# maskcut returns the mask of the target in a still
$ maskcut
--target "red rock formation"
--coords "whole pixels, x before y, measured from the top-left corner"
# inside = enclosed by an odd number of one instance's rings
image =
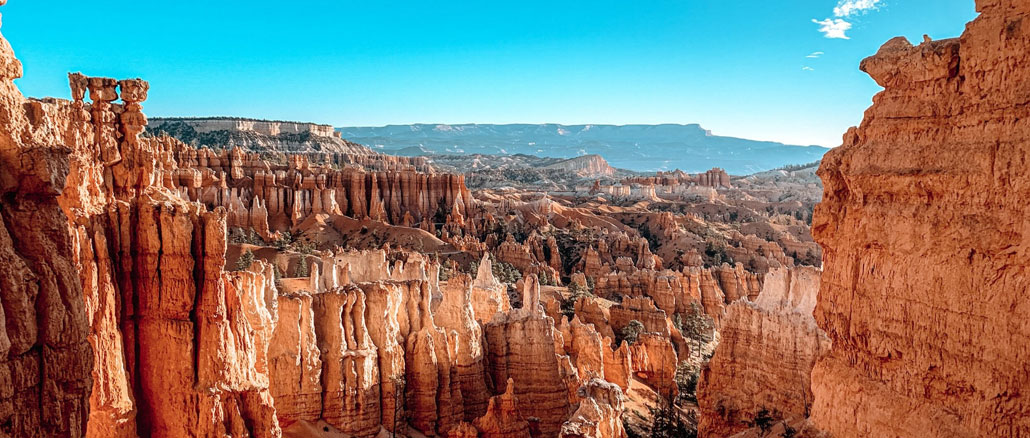
[[[569,421],[563,424],[559,437],[564,438],[624,438],[628,437],[622,422],[623,400],[623,391],[617,386],[600,379],[591,379],[579,389],[581,402]]]
[[[611,324],[612,318],[610,310],[613,306],[612,302],[597,297],[589,296],[582,296],[574,303],[574,312],[576,316],[586,323],[593,324],[602,337],[615,338],[615,333]],[[586,288],[585,284],[580,287]],[[572,283],[576,283],[575,278]]]
[[[807,416],[813,400],[810,377],[815,361],[829,349],[829,339],[816,326],[812,313],[819,287],[819,271],[813,268],[800,268],[796,270],[781,268],[766,275],[764,287],[756,302],[740,300],[729,306],[721,328],[721,340],[712,358],[704,369],[698,385],[699,433],[705,436],[729,436],[753,426],[756,413],[764,408],[779,419],[802,420]]]
[[[539,286],[535,277],[530,275],[524,288],[523,308],[513,310],[505,314],[498,314],[485,326],[489,372],[494,382],[514,381],[514,392],[520,400],[519,409],[523,414],[540,419],[540,429],[544,437],[555,437],[569,414],[569,402],[564,378],[560,372],[558,358],[555,353],[555,342],[552,334],[553,320],[544,315],[539,303]]]
[[[508,378],[505,393],[490,398],[486,413],[481,417],[475,420],[474,427],[479,430],[481,438],[525,438],[530,436],[530,425],[522,415],[520,411],[520,406],[525,406],[516,395],[514,381]]]
[[[611,347],[603,342],[602,338],[592,324],[584,324],[574,317],[569,324],[569,335],[565,341],[570,345],[567,351],[580,379],[603,378],[604,374],[604,358],[606,348],[610,355]]]
[[[268,351],[269,363],[270,391],[276,404],[277,414],[281,424],[285,427],[298,420],[315,421],[323,417],[323,388],[321,379],[323,367],[314,322],[314,314],[311,296],[307,294],[295,295],[280,294],[277,298],[277,309],[278,317]],[[325,301],[320,299],[318,304],[325,306]]]
[[[839,436],[1023,436],[1030,434],[1030,406],[1025,389],[1030,387],[1030,340],[1026,266],[1026,156],[1030,126],[1030,106],[1026,105],[1027,52],[1030,45],[1030,2],[1023,0],[977,0],[978,18],[968,24],[961,38],[911,45],[903,38],[892,39],[861,66],[885,90],[877,94],[861,125],[845,133],[843,146],[827,153],[818,172],[826,187],[813,224],[813,235],[824,248],[824,272],[815,317],[832,341],[832,352],[817,364],[812,376],[815,399],[811,420],[822,429]]]
[[[107,340],[90,338],[90,326],[112,327],[117,324],[116,310],[106,306],[119,299],[111,289],[94,292],[82,289],[75,264],[76,248],[58,200],[69,172],[69,151],[56,131],[46,132],[47,109],[39,102],[26,100],[12,82],[23,72],[6,39],[0,38],[0,111],[5,115],[0,130],[0,275],[2,306],[0,318],[5,324],[0,330],[0,435],[58,437],[81,437],[86,433],[94,357],[90,346]],[[111,410],[111,424],[128,415],[132,408],[126,387],[112,384],[109,391],[120,406]],[[110,264],[99,268],[89,267],[88,273],[107,274]],[[84,294],[95,309],[84,307]],[[104,368],[115,365],[99,361]]]
[[[441,303],[433,313],[436,323],[455,334],[457,343],[454,363],[463,398],[466,421],[472,421],[485,413],[490,392],[486,380],[483,332],[476,320],[471,299],[474,289],[471,278],[467,275],[463,274],[448,280]]]
[[[24,397],[35,397],[47,412],[62,412],[60,423],[32,422],[33,409],[21,406],[18,415],[27,417],[6,424],[73,436],[133,436],[141,428],[156,436],[179,436],[191,433],[278,436],[279,430],[268,388],[267,344],[272,335],[275,302],[270,270],[259,274],[225,273],[225,210],[207,211],[197,204],[186,202],[162,185],[175,163],[165,144],[136,137],[147,121],[140,111],[149,86],[139,79],[121,81],[70,75],[73,101],[34,101],[25,106],[33,129],[5,145],[34,144],[45,136],[48,144],[64,146],[57,157],[44,151],[31,152],[36,161],[4,158],[3,163],[19,162],[21,169],[4,168],[5,189],[17,180],[20,193],[35,194],[33,199],[17,199],[17,208],[5,208],[5,222],[15,228],[16,245],[42,245],[36,249],[19,251],[49,258],[47,262],[33,261],[33,272],[60,263],[69,248],[76,256],[78,269],[49,269],[43,292],[34,297],[61,304],[51,310],[45,302],[33,306],[49,321],[56,317],[65,322],[42,331],[44,336],[58,336],[49,330],[66,331],[41,350],[46,357],[71,358],[74,362],[59,367],[66,380],[59,384],[49,378],[50,366],[34,357],[41,374],[14,379],[19,394],[11,403],[17,407]],[[92,361],[94,375],[88,425],[83,429],[85,380],[75,380],[75,372]],[[95,347],[94,360],[75,356],[76,334],[82,332]],[[26,328],[9,347],[20,357],[25,340],[42,332]],[[19,229],[27,209],[31,207],[36,237]],[[15,297],[4,290],[5,314],[16,315]],[[56,213],[56,203],[63,209],[63,227],[45,214]],[[63,288],[75,284],[76,296],[60,298]],[[8,103],[21,98],[8,82]],[[33,386],[44,383],[53,389],[33,395]],[[80,300],[86,304],[82,315],[74,314]],[[74,247],[68,244],[69,229],[74,233]],[[93,104],[83,103],[87,88]],[[114,104],[121,89],[123,104]],[[19,153],[19,145],[3,152]]]
[[[510,233],[504,242],[499,245],[494,252],[498,260],[512,265],[525,275],[535,274],[548,276],[550,278],[558,278],[561,271],[561,260],[556,243],[553,238],[546,240],[539,234],[534,233],[522,244],[518,243]]]
[[[623,184],[633,184],[667,186],[694,185],[698,185],[706,187],[723,187],[727,188],[731,187],[730,177],[722,168],[714,168],[705,172],[694,175],[687,174],[679,170],[671,172],[658,172],[656,176],[652,177],[641,177],[627,178],[623,180]]]
[[[448,438],[477,438],[479,435],[479,433],[475,426],[469,423],[465,422],[461,422],[456,426],[449,431],[446,436]]]
[[[483,323],[491,320],[496,313],[511,311],[511,306],[505,285],[496,280],[492,272],[492,263],[488,254],[485,253],[479,263],[476,277],[473,283],[470,296],[473,313],[477,320]]]
[[[629,390],[631,376],[633,371],[632,362],[632,354],[628,343],[624,340],[619,347],[612,350],[607,350],[603,358],[604,366],[604,380],[617,385],[625,392]],[[610,344],[606,338],[606,344]]]
[[[678,390],[674,380],[677,367],[679,362],[677,353],[672,343],[668,338],[652,333],[643,333],[638,338],[637,342],[630,346],[632,372],[661,394],[667,397],[676,395]]]
[[[609,166],[608,162],[600,155],[592,154],[569,159],[543,167],[546,169],[557,169],[573,173],[583,178],[589,178],[606,177],[614,175],[615,169]]]
[[[602,297],[650,297],[656,306],[667,314],[684,313],[690,311],[690,304],[702,302],[701,287],[690,287],[693,285],[686,276],[679,272],[668,270],[660,271],[629,268],[629,272],[622,271],[614,272],[596,279],[595,288],[595,293]]]
[[[410,411],[415,427],[432,434],[444,433],[464,416],[457,368],[450,366],[458,347],[431,320],[427,269],[426,263],[362,269],[362,262],[342,270],[333,262],[322,279],[315,264],[309,278],[293,282],[302,293],[277,297],[271,266],[256,262],[249,272],[226,272],[226,222],[230,219],[253,225],[263,218],[291,220],[312,212],[333,212],[339,208],[324,191],[308,188],[300,176],[291,203],[274,196],[273,213],[264,214],[265,202],[256,202],[249,215],[238,208],[242,192],[215,180],[213,168],[227,168],[229,174],[246,180],[256,160],[237,153],[228,155],[190,154],[185,146],[170,139],[137,138],[146,121],[140,111],[148,86],[141,80],[121,81],[70,75],[75,102],[51,100],[24,104],[8,78],[6,100],[26,122],[14,136],[25,141],[68,146],[60,150],[31,150],[12,140],[0,151],[6,157],[0,167],[4,191],[29,197],[4,196],[2,246],[4,319],[18,332],[2,336],[5,366],[0,367],[12,383],[10,393],[0,392],[0,423],[13,435],[133,437],[141,429],[153,436],[218,435],[274,437],[280,434],[273,394],[278,398],[284,423],[321,419],[358,436],[371,436],[391,420],[397,398]],[[397,279],[404,285],[368,286],[373,295],[388,297],[365,310],[362,290],[345,285],[353,279]],[[376,338],[365,333],[366,312],[382,311],[383,330],[395,335]],[[29,291],[11,282],[26,275],[52,279]],[[460,207],[461,184],[450,184],[436,192]],[[412,381],[400,397],[379,375]],[[187,170],[175,158],[190,157],[206,160]],[[403,206],[406,199],[391,192],[383,203]],[[64,413],[56,421],[30,405]],[[43,311],[48,325],[40,328],[33,316]],[[279,304],[284,308],[283,325],[277,325]],[[298,157],[292,169],[307,169]],[[88,88],[93,104],[82,102]],[[120,86],[123,104],[115,104]],[[183,199],[191,196],[209,205]]]
[[[614,330],[620,330],[628,325],[630,321],[635,320],[641,322],[644,326],[645,331],[659,334],[663,336],[670,336],[670,332],[665,312],[656,308],[652,300],[647,297],[626,297],[619,305],[613,306],[609,309],[611,317],[610,324]]]
[[[315,295],[313,299],[315,330],[322,361],[322,407],[321,418],[331,425],[344,432],[356,436],[372,436],[378,432],[382,414],[382,405],[380,389],[382,385],[378,351],[372,340],[365,319],[367,298],[364,292],[354,286],[350,286]],[[284,377],[277,375],[276,380]]]

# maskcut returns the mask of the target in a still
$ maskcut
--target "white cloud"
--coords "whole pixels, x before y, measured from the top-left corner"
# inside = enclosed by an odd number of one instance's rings
[[[817,58],[821,57],[824,53],[825,52],[818,51],[816,52],[814,52],[806,56],[806,58]]]
[[[840,0],[834,10],[834,15],[837,17],[849,17],[856,14],[863,13],[867,11],[877,9],[877,5],[881,0]]]
[[[826,38],[849,39],[846,35],[847,30],[851,29],[852,24],[849,22],[839,18],[835,19],[828,18],[821,21],[813,19],[812,22],[820,25],[819,31],[823,33]]]
[[[804,71],[814,71],[814,69],[810,67],[806,66],[805,66],[801,69]]]

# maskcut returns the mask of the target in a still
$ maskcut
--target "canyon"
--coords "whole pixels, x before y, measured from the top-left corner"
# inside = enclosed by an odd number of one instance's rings
[[[349,134],[382,137],[387,130],[335,130],[328,125],[238,118],[146,118],[150,82],[68,74],[71,99],[24,97],[14,82],[24,71],[8,41],[0,42],[0,436],[23,437],[517,438],[746,437],[985,437],[1030,435],[1030,404],[1021,390],[1030,386],[1030,302],[1026,297],[1023,172],[1028,116],[1026,81],[1030,1],[976,0],[979,15],[959,38],[912,44],[899,36],[860,65],[882,88],[862,122],[819,162],[736,176],[713,164],[704,170],[643,173],[613,167],[601,156],[388,155],[353,141]],[[581,141],[636,128],[521,127],[548,138],[556,128]],[[447,138],[513,135],[496,125],[440,125]],[[661,139],[685,127],[666,127],[645,135]]]

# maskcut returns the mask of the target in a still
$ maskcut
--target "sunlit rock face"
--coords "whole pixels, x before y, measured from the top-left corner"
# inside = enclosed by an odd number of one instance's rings
[[[71,151],[64,145],[63,130],[46,122],[52,112],[38,102],[26,100],[12,81],[22,75],[22,68],[6,40],[0,37],[0,217],[0,305],[0,427],[0,435],[57,437],[85,435],[89,410],[94,356],[91,348],[90,313],[83,299],[84,293],[75,264],[79,252],[58,199],[71,169]],[[115,326],[118,321],[108,312],[96,325]],[[123,399],[129,396],[123,385],[110,389]],[[96,292],[86,291],[86,296],[95,296]]]
[[[72,100],[26,100],[12,84],[22,71],[5,40],[0,44],[0,195],[0,279],[4,328],[0,342],[0,436],[135,437],[142,431],[154,437],[223,436],[279,437],[281,423],[322,420],[357,436],[373,436],[391,419],[381,406],[410,414],[412,427],[431,434],[444,434],[464,417],[456,357],[460,352],[482,358],[482,344],[474,344],[475,353],[457,349],[457,335],[435,326],[429,308],[436,266],[412,262],[408,268],[367,253],[339,267],[329,254],[332,275],[320,279],[317,266],[302,291],[279,294],[272,265],[257,261],[237,272],[226,271],[227,225],[234,220],[268,236],[284,216],[257,197],[247,206],[215,176],[220,171],[251,182],[258,168],[247,155],[201,153],[171,138],[139,137],[148,121],[141,111],[149,89],[148,82],[69,75]],[[465,189],[459,177],[436,175],[436,185],[412,169],[371,173],[350,169],[366,181],[378,175],[390,185],[372,196],[355,196],[389,218],[394,208],[411,214],[428,192],[459,216]],[[334,212],[338,205],[313,186],[281,208],[302,213]],[[400,394],[382,379],[383,375],[411,381]],[[377,331],[368,330],[366,312],[376,312]],[[485,384],[468,383],[471,388],[483,388],[476,400],[489,398]],[[395,337],[372,339],[384,329]],[[299,160],[292,169],[309,171]]]
[[[755,416],[763,409],[779,419],[791,421],[803,420],[809,413],[813,400],[810,375],[816,359],[829,350],[829,339],[816,325],[812,313],[819,290],[819,269],[807,268],[782,268],[772,271],[765,276],[763,288],[756,301],[738,300],[728,307],[722,326],[720,343],[708,365],[704,368],[698,385],[699,433],[704,436],[728,436],[753,426]]]
[[[975,3],[980,16],[968,24],[961,38],[912,44],[900,37],[887,42],[877,54],[863,61],[862,68],[885,90],[877,94],[861,125],[845,133],[843,145],[827,154],[819,171],[825,187],[823,201],[816,210],[812,233],[824,249],[824,272],[814,317],[832,341],[831,353],[816,365],[812,377],[815,400],[811,419],[820,428],[838,436],[1018,436],[1030,434],[1030,402],[1024,388],[1030,388],[1030,300],[1026,299],[1030,280],[1023,269],[1030,261],[1027,156],[1030,146],[1029,88],[1030,0],[980,0]]]
[[[561,426],[570,413],[570,407],[567,387],[560,370],[559,359],[556,353],[553,331],[554,321],[546,315],[540,305],[539,285],[535,277],[530,276],[523,287],[523,308],[512,310],[506,313],[498,313],[485,327],[487,346],[488,371],[493,382],[513,381],[514,393],[519,398],[519,409],[524,416],[538,418],[540,430],[546,438],[557,436]]]

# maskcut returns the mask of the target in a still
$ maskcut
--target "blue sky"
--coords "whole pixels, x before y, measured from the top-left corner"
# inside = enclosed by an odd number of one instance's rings
[[[142,77],[152,84],[145,111],[150,116],[226,115],[321,122],[343,127],[411,123],[698,123],[717,134],[798,144],[838,145],[846,127],[857,124],[878,88],[857,66],[889,38],[902,35],[917,43],[925,32],[935,39],[958,36],[975,14],[973,0],[762,0],[596,1],[442,2],[412,1],[219,1],[11,0],[3,9],[3,32],[25,66],[25,77],[16,82],[26,95],[69,97],[66,72],[79,71],[93,76]]]

